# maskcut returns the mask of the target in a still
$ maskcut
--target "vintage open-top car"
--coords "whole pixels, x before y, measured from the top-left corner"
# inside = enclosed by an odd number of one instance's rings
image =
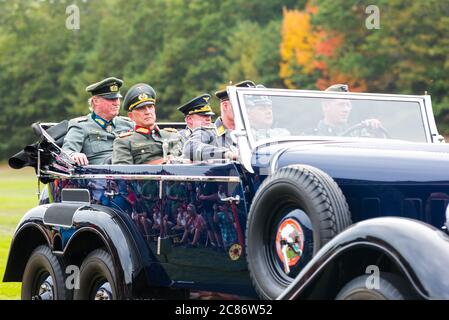
[[[55,125],[36,123],[33,127],[40,139],[10,159],[12,168],[34,166],[39,180],[48,186],[41,193],[39,205],[29,210],[18,225],[12,242],[4,280],[22,282],[22,299],[73,299],[183,298],[196,297],[286,299],[449,298],[449,282],[446,271],[449,257],[449,238],[443,230],[449,198],[449,147],[438,133],[433,116],[430,96],[416,96],[227,87],[237,126],[232,135],[239,151],[239,161],[217,159],[190,162],[185,159],[174,159],[163,165],[100,165],[76,166],[60,147],[67,128],[67,120]],[[368,288],[366,282],[369,268],[377,268],[380,285]],[[340,119],[339,131],[331,131],[325,125],[331,117]],[[79,283],[68,287],[71,271],[79,268]]]

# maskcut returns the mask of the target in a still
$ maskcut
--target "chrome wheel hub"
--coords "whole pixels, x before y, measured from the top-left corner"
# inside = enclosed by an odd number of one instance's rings
[[[44,280],[39,287],[38,294],[32,297],[33,300],[54,300],[54,293],[53,280],[52,278],[49,274]]]
[[[97,290],[94,297],[94,300],[111,300],[113,299],[111,287],[108,281],[107,283],[102,284]]]

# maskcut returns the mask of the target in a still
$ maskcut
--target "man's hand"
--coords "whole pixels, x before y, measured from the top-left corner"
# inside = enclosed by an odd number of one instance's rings
[[[159,165],[164,164],[174,159],[173,155],[169,155],[165,158],[160,158],[152,160],[148,162],[147,163],[147,164],[154,165]]]
[[[70,157],[76,164],[81,166],[88,165],[88,160],[85,154],[83,153],[72,153],[70,156]]]
[[[363,124],[374,129],[377,129],[381,127],[382,125],[381,121],[377,119],[369,119],[362,121],[362,125]]]
[[[225,159],[236,160],[237,160],[239,155],[238,152],[234,151],[226,151],[224,155]]]

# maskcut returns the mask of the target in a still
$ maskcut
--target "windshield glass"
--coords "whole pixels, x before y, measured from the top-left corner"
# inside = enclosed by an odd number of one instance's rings
[[[423,118],[419,101],[401,101],[377,100],[345,98],[300,97],[254,94],[243,94],[247,115],[253,136],[256,141],[267,139],[296,136],[336,137],[334,136],[391,139],[400,139],[415,142],[427,142]]]

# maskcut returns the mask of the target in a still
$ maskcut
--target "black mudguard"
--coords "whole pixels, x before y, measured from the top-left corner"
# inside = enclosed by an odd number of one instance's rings
[[[167,275],[136,229],[130,217],[125,213],[114,210],[108,207],[83,203],[74,203],[66,202],[41,205],[28,211],[19,224],[13,236],[3,282],[20,282],[28,259],[34,249],[40,245],[47,245],[54,252],[64,258],[71,255],[76,250],[81,251],[85,248],[80,248],[78,240],[87,233],[97,239],[101,239],[102,245],[111,255],[116,269],[120,296],[125,299],[135,296],[136,291],[141,291],[145,288],[152,287],[168,287],[171,282]]]

